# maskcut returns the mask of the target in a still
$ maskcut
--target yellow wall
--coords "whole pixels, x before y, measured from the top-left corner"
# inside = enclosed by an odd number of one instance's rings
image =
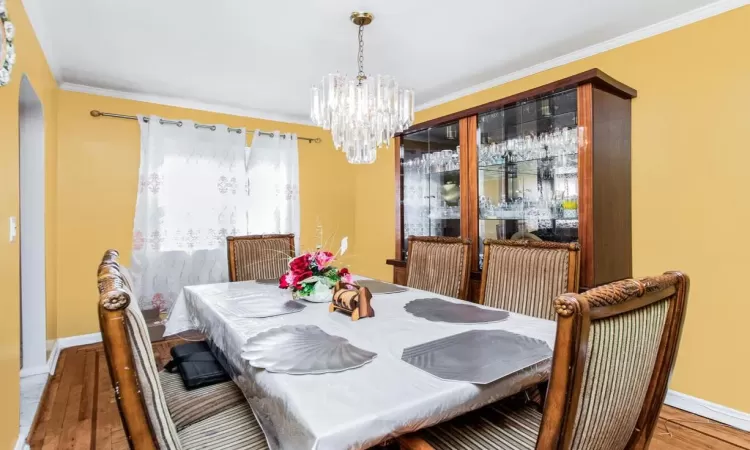
[[[634,276],[654,275],[670,269],[680,269],[691,275],[692,287],[681,347],[670,389],[750,413],[750,389],[744,388],[750,368],[746,347],[750,334],[746,323],[750,313],[750,304],[736,284],[747,276],[750,241],[743,236],[750,219],[750,207],[747,170],[750,165],[750,149],[748,143],[750,92],[750,60],[745,43],[750,42],[750,5],[706,20],[576,62],[470,95],[417,113],[420,122],[511,95],[596,67],[639,91],[632,105],[633,248]],[[392,275],[384,260],[393,257],[394,238],[392,230],[394,221],[393,152],[383,151],[375,165],[361,170],[357,186],[356,232],[359,239],[368,235],[368,260],[357,260],[357,271],[386,279]]]
[[[108,118],[92,118],[88,112],[93,109],[130,115],[141,114],[155,114],[167,118],[188,119],[203,123],[221,123],[236,127],[296,133],[300,136],[324,139],[321,144],[299,143],[300,171],[301,245],[304,250],[316,245],[316,224],[319,219],[326,237],[334,235],[328,248],[337,249],[341,236],[348,235],[353,240],[353,213],[347,208],[354,203],[350,178],[344,176],[348,167],[344,154],[333,150],[329,132],[314,127],[267,121],[84,94],[61,91],[59,95],[60,112],[58,120],[59,171],[58,176],[59,213],[58,218],[59,242],[58,328],[60,337],[97,332],[95,269],[106,248],[117,248],[127,264],[129,260],[137,189],[140,143],[139,125],[136,121]]]
[[[12,448],[18,436],[19,408],[20,330],[19,241],[8,243],[8,217],[19,216],[19,154],[18,119],[20,83],[23,75],[27,76],[43,105],[45,120],[45,144],[47,175],[46,181],[47,263],[46,273],[47,291],[48,339],[56,336],[55,308],[56,282],[55,230],[56,196],[55,191],[57,86],[34,34],[20,0],[9,0],[7,4],[8,12],[16,30],[15,44],[17,57],[10,84],[0,88],[0,237],[0,283],[3,321],[0,327],[0,397],[2,404],[0,411],[0,448]]]

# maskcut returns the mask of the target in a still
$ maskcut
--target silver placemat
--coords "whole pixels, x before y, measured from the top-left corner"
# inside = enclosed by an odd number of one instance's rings
[[[251,297],[249,298],[225,299],[217,302],[218,306],[225,312],[236,317],[247,318],[264,318],[293,313],[303,310],[306,306],[297,302],[275,297]]]
[[[502,310],[481,308],[471,304],[465,303],[456,303],[437,298],[424,298],[413,300],[404,305],[404,309],[412,315],[431,321],[462,324],[489,323],[497,322],[505,320],[509,317],[509,312]]]
[[[404,292],[408,289],[404,287],[393,284],[375,280],[361,280],[356,282],[357,284],[364,287],[367,287],[369,291],[373,294],[390,294]]]
[[[552,355],[550,348],[544,341],[501,330],[473,330],[404,349],[402,356],[402,360],[441,379],[479,384],[487,384],[549,359]]]
[[[249,361],[251,366],[265,369],[270,372],[278,372],[297,375],[306,374],[318,374],[343,371],[359,367],[371,361],[376,357],[376,353],[361,349],[350,344],[347,339],[337,336],[331,336],[315,325],[287,325],[262,332],[250,338],[242,348],[242,358]]]
[[[277,278],[272,278],[274,279],[259,279],[254,281],[258,284],[267,285],[274,285],[278,286],[280,282],[281,281]]]

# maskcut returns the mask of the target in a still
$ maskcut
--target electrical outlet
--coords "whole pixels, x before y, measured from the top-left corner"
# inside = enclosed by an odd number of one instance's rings
[[[16,217],[12,215],[9,219],[9,242],[13,243],[16,239],[17,235],[17,224]]]

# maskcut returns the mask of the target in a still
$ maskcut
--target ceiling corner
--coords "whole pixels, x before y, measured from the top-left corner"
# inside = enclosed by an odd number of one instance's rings
[[[469,87],[461,89],[415,106],[416,111],[421,111],[497,86],[561,66],[632,43],[688,25],[723,13],[750,4],[750,0],[719,0],[712,3],[686,12],[659,22],[624,34],[613,38],[534,65]]]
[[[62,68],[55,57],[51,48],[51,44],[49,34],[45,26],[45,21],[44,14],[42,10],[43,6],[41,0],[21,0],[24,9],[46,60],[48,66],[56,82],[59,86],[63,83],[62,76]]]
[[[165,96],[108,89],[66,82],[61,82],[59,86],[61,90],[101,96],[169,106],[217,113],[264,120],[302,125],[313,126],[312,122],[304,116],[293,115],[260,110],[248,109],[227,105],[208,103],[187,98],[178,98]],[[106,111],[116,113],[118,111]]]

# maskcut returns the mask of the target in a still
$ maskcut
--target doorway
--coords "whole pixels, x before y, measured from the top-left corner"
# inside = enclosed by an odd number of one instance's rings
[[[20,213],[19,217],[21,308],[21,377],[48,372],[46,336],[46,293],[45,270],[45,167],[44,122],[42,104],[27,77],[22,75],[19,100],[19,135]]]

